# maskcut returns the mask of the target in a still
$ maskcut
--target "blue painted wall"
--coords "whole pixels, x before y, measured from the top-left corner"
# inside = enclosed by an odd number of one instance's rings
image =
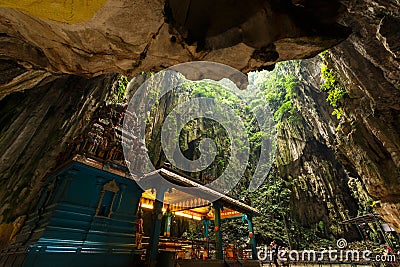
[[[91,167],[78,162],[71,162],[46,180],[47,184],[43,189],[35,212],[30,215],[16,242],[7,250],[2,253],[0,260],[0,266],[36,266],[40,267],[51,266],[97,266],[137,266],[139,254],[134,248],[137,211],[142,191],[133,180]],[[96,216],[96,212],[104,185],[114,180],[118,187],[109,217]]]

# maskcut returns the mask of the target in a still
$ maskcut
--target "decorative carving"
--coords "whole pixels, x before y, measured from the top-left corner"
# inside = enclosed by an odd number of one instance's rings
[[[79,160],[84,160],[88,159],[103,165],[106,170],[115,169],[129,173],[127,167],[132,167],[139,173],[143,172],[144,165],[138,164],[143,161],[138,157],[144,153],[140,152],[147,149],[143,140],[139,140],[139,121],[135,114],[128,113],[126,120],[130,130],[123,140],[122,136],[122,132],[124,117],[127,107],[127,103],[121,104],[106,104],[96,111],[91,120],[86,130],[80,135],[74,138],[73,142],[69,143],[67,151],[64,154],[59,156],[58,161],[60,165],[68,159],[73,158]],[[134,152],[125,160],[122,146],[124,146]],[[76,156],[81,154],[81,158]]]
[[[103,190],[110,191],[116,193],[120,190],[120,189],[115,180],[115,179],[107,183],[103,186]]]
[[[119,186],[118,185],[114,179],[103,185],[103,188],[100,194],[100,196],[98,204],[96,211],[96,216],[105,217],[110,218],[110,217],[113,212],[113,208],[114,204],[117,194],[120,190]],[[110,202],[104,202],[104,197],[108,191],[112,193],[112,198]]]

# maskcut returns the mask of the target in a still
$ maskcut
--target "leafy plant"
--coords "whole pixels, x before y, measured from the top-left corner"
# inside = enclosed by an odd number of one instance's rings
[[[296,87],[300,82],[294,74],[294,69],[299,67],[298,62],[288,62],[284,63],[278,64],[276,68],[273,72],[258,72],[255,83],[262,90],[265,95],[265,98],[269,106],[274,113],[274,119],[278,128],[279,128],[284,121],[287,120],[291,121],[299,119],[301,117],[297,108],[293,101],[296,95]]]
[[[335,75],[334,70],[330,69],[325,63],[330,59],[329,52],[325,51],[326,52],[321,53],[321,56],[325,62],[321,66],[321,75],[325,82],[321,85],[321,89],[327,92],[327,96],[326,101],[330,103],[330,104],[334,109],[332,115],[335,115],[337,119],[340,119],[343,113],[343,99],[347,94],[344,88],[336,78]]]
[[[125,99],[126,92],[127,86],[129,82],[128,78],[126,76],[120,75],[120,76],[115,87],[114,86],[112,90],[110,93],[109,100],[112,102],[116,103],[120,103],[124,101]]]

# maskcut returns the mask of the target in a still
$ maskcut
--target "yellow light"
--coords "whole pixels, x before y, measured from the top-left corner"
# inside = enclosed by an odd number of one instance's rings
[[[202,218],[198,216],[193,216],[193,219],[196,220],[200,221]]]
[[[176,212],[175,211],[175,215],[191,219],[197,220],[201,220],[201,217],[193,215],[188,214],[183,212],[178,212],[180,211]]]
[[[199,221],[203,219],[199,216],[189,214],[181,211],[178,211],[174,213],[176,214],[174,215],[187,218]],[[141,207],[145,209],[150,209],[150,210],[154,209],[154,208],[153,204],[143,203],[141,203]],[[162,209],[162,212],[166,212],[167,209],[164,206]]]
[[[142,203],[141,206],[142,208],[149,209],[154,209],[154,206],[151,204]],[[162,210],[162,212],[166,212],[166,208],[163,207]]]
[[[144,203],[142,203],[141,206],[143,208],[149,209],[153,209],[154,208],[153,205]]]

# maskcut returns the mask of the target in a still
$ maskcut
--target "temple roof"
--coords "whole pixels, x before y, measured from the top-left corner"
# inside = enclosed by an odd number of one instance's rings
[[[209,213],[211,202],[207,199],[212,199],[221,201],[225,211],[221,217],[238,217],[244,214],[256,216],[261,213],[255,208],[207,186],[194,181],[189,177],[174,170],[164,167],[139,177],[133,177],[127,172],[126,167],[119,166],[115,164],[108,163],[104,166],[104,162],[98,160],[87,156],[77,155],[72,160],[77,161],[89,166],[118,175],[123,177],[141,182],[141,186],[147,186],[143,183],[143,179],[147,180],[148,184],[160,183],[158,174],[162,176],[167,180],[179,187],[169,187],[164,196],[165,202],[169,204],[171,211],[187,212],[195,214],[198,216],[205,216]],[[156,199],[151,186],[148,188],[141,188],[145,191],[141,197],[152,202]],[[193,188],[197,188],[196,194],[191,194]]]
[[[138,139],[139,134],[134,131],[131,132],[122,139],[122,126],[123,120],[126,114],[126,105],[107,104],[96,111],[89,125],[80,136],[76,137],[68,147],[65,153],[60,156],[58,161],[60,167],[71,160],[136,181],[142,188],[144,192],[142,198],[151,202],[146,202],[148,207],[151,207],[155,197],[153,193],[158,185],[163,182],[169,183],[166,191],[164,195],[164,203],[168,204],[169,210],[190,212],[199,216],[203,216],[210,215],[211,207],[212,202],[220,201],[224,208],[223,211],[227,217],[238,217],[244,214],[253,215],[261,214],[258,210],[227,195],[226,192],[219,191],[207,184],[212,177],[209,179],[198,180],[165,165],[155,171],[148,173],[143,169],[141,169],[143,164],[135,164],[139,161],[135,157],[142,149],[145,153],[146,148],[143,142]],[[123,152],[123,145],[138,153],[131,153],[132,158],[126,159]],[[132,129],[137,129],[136,121],[133,115],[130,118]],[[132,173],[132,168],[137,173]],[[164,179],[159,179],[161,174]]]
[[[192,179],[169,169],[165,167],[163,167],[155,171],[144,175],[139,179],[151,179],[153,178],[158,179],[158,176],[155,174],[159,174],[171,182],[180,186],[184,186],[190,188],[198,188],[203,194],[201,195],[197,194],[192,196],[190,190],[186,191],[173,188],[171,192],[165,192],[165,197],[167,202],[172,203],[182,202],[181,199],[190,200],[200,198],[205,201],[203,206],[201,203],[190,205],[190,204],[185,206],[189,209],[192,208],[194,209],[198,207],[205,206],[210,203],[206,199],[218,199],[222,202],[223,206],[230,208],[233,210],[241,212],[245,214],[259,215],[261,213],[255,208],[250,206],[216,190],[192,180]]]

